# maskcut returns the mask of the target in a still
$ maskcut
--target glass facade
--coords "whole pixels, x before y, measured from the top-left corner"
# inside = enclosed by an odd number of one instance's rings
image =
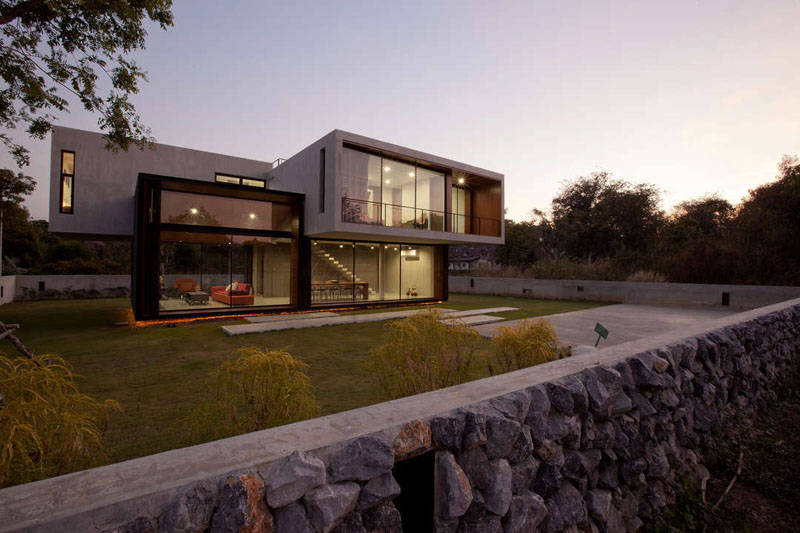
[[[290,231],[292,214],[290,206],[286,204],[211,195],[164,190],[161,196],[161,210],[160,221],[164,223],[197,226],[224,227],[255,230]]]
[[[462,187],[452,186],[452,201],[451,205],[452,217],[452,227],[451,231],[455,233],[466,233],[467,228],[466,205],[466,190]]]
[[[75,152],[63,151],[61,153],[60,202],[59,209],[61,213],[69,214],[73,214],[74,192]]]
[[[443,173],[424,168],[414,164],[345,147],[342,152],[343,198],[343,221],[441,231],[445,231],[445,177]]]
[[[311,299],[313,306],[337,303],[357,303],[361,302],[434,298],[434,272],[435,250],[433,246],[369,242],[313,240],[312,245],[312,272]]]
[[[161,231],[160,238],[159,280],[160,293],[159,310],[163,312],[203,309],[261,306],[290,305],[291,268],[291,239],[230,234]]]

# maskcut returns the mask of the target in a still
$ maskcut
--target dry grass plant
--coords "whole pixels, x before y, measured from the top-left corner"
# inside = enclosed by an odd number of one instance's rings
[[[110,410],[122,408],[113,400],[100,401],[89,395],[80,392],[75,382],[77,376],[63,359],[56,355],[10,358],[0,352],[0,486],[8,486],[62,474],[91,466],[101,458],[103,453],[103,434],[107,426]]]
[[[192,439],[220,438],[260,430],[310,418],[317,413],[318,405],[313,393],[306,363],[283,350],[264,351],[254,347],[247,347],[236,350],[235,358],[223,362],[218,368],[209,373],[216,382],[216,394],[214,399],[196,410],[190,417]]]
[[[550,323],[541,319],[536,320],[524,320],[513,326],[500,327],[496,336],[491,340],[495,349],[488,361],[488,369],[491,374],[498,374],[520,369],[555,360],[561,357],[558,349],[556,332]]]
[[[459,384],[467,381],[477,343],[480,337],[474,330],[459,320],[442,322],[443,315],[440,310],[432,309],[389,323],[389,341],[374,350],[367,363],[388,396],[394,398],[417,394]]]

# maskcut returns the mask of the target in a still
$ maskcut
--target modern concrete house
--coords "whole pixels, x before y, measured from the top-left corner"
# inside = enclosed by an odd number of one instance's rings
[[[130,239],[133,247],[132,304],[137,320],[201,314],[220,314],[368,305],[386,302],[418,302],[447,300],[448,244],[503,244],[503,175],[469,165],[336,129],[287,160],[270,163],[158,144],[151,150],[114,153],[106,150],[102,134],[55,126],[52,135],[50,231],[75,238]]]

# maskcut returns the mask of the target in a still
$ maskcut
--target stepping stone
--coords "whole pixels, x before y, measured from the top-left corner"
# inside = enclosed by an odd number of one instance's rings
[[[232,336],[253,333],[259,333],[292,329],[300,329],[333,325],[376,322],[407,317],[426,309],[415,308],[409,310],[353,315],[312,318],[297,318],[278,321],[231,325],[222,326],[221,329],[227,334]],[[439,309],[444,313],[452,313],[453,309]]]
[[[505,318],[486,315],[475,315],[462,318],[451,318],[447,317],[442,319],[442,322],[454,324],[453,323],[461,322],[469,326],[473,326],[492,323],[506,320]]]
[[[245,320],[251,323],[264,323],[291,320],[298,320],[333,317],[340,316],[336,313],[330,312],[310,312],[308,313],[294,313],[279,315],[258,316],[250,317],[245,317]]]
[[[451,314],[448,316],[457,317],[466,317],[476,315],[480,315],[491,314],[515,311],[519,311],[519,308],[511,307],[494,307],[496,308],[474,309],[472,310],[458,311]]]

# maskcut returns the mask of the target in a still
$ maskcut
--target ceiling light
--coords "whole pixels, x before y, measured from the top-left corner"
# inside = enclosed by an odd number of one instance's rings
[[[409,176],[412,177],[416,174],[413,172],[409,172]]]
[[[391,180],[390,179],[386,179],[385,182],[386,184],[390,184],[391,182]]]
[[[255,213],[252,213],[248,216],[250,216],[250,219],[255,219],[256,217]]]
[[[384,169],[384,171],[389,172],[391,169],[391,167],[387,166],[385,166]]]
[[[462,178],[458,178],[458,184],[464,184],[465,181],[463,177]]]
[[[370,249],[373,250],[374,248],[374,246],[370,246]]]
[[[343,248],[343,245],[340,244],[339,247],[342,248]]]
[[[193,207],[193,208],[190,209],[191,214],[196,214],[198,213],[198,209]]]

